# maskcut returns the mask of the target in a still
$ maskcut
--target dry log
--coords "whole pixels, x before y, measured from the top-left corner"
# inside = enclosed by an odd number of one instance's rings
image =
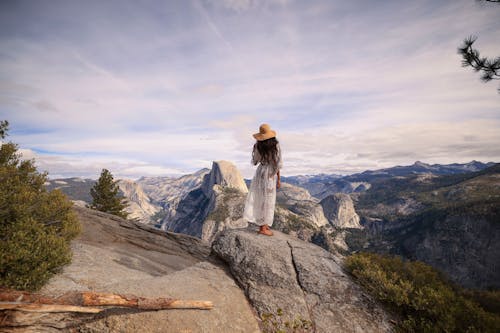
[[[134,308],[146,310],[177,309],[213,309],[213,303],[209,301],[191,300],[182,300],[167,298],[149,298],[139,297],[132,295],[124,295],[108,293],[84,292],[70,292],[58,297],[52,297],[20,291],[6,290],[0,290],[0,302],[12,302],[28,304],[61,305],[84,307],[89,306],[113,306]],[[0,303],[0,309],[4,303]]]
[[[4,302],[0,302],[0,310],[18,310],[28,312],[39,312],[43,313],[52,312],[67,312],[90,313],[100,313],[103,309],[70,305],[45,304],[25,303]]]

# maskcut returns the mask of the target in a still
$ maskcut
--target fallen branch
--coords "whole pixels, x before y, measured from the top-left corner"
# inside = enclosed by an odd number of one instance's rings
[[[17,310],[27,312],[39,312],[43,313],[56,312],[67,312],[90,313],[100,313],[103,309],[96,308],[90,307],[86,307],[67,305],[48,305],[44,304],[22,303],[0,302],[0,310]]]
[[[135,308],[145,310],[180,309],[199,309],[208,310],[213,308],[213,304],[211,301],[189,300],[182,300],[167,298],[149,298],[139,297],[132,295],[124,295],[108,293],[84,292],[70,292],[56,298],[42,295],[19,291],[0,290],[0,310],[7,309],[12,303],[21,304],[16,310],[22,310],[22,307],[28,305],[48,305],[71,306],[81,307],[94,306],[112,306]]]

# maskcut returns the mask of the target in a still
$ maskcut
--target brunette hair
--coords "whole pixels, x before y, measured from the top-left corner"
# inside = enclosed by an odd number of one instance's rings
[[[261,164],[271,164],[274,170],[278,170],[278,158],[279,160],[278,151],[278,140],[274,137],[261,141],[257,141],[254,145],[252,153],[252,157],[254,157],[256,149],[261,157]],[[259,162],[255,163],[256,164]]]

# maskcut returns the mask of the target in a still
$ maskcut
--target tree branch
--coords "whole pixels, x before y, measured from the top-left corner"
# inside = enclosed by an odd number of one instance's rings
[[[463,44],[458,48],[458,52],[462,57],[462,67],[471,67],[477,72],[481,72],[481,76],[480,79],[484,82],[488,82],[492,80],[500,80],[500,56],[494,59],[490,59],[486,57],[482,57],[477,49],[473,48],[473,45],[477,38],[476,36],[470,36],[464,40]]]

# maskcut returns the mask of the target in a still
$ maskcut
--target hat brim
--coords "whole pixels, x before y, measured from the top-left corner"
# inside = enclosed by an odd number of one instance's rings
[[[269,132],[264,134],[260,133],[257,133],[253,134],[253,136],[256,140],[261,141],[276,137],[276,133],[274,130],[270,130]]]

